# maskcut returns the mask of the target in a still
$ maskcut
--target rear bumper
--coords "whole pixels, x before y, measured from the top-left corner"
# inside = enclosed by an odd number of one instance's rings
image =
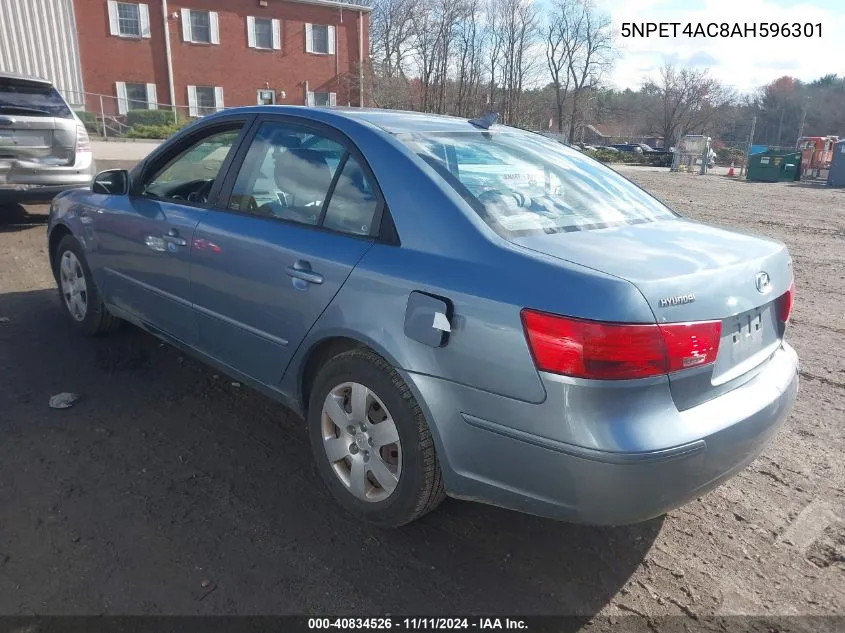
[[[679,506],[713,488],[757,458],[790,412],[798,391],[797,354],[785,343],[751,381],[723,395],[681,413],[669,403],[666,409],[638,410],[629,406],[629,420],[581,419],[576,436],[593,439],[579,445],[550,438],[558,425],[570,423],[564,416],[543,419],[549,433],[529,432],[493,412],[497,410],[511,416],[518,409],[535,420],[545,412],[546,406],[521,403],[516,407],[502,403],[502,398],[488,393],[493,408],[479,407],[478,392],[468,396],[466,388],[427,376],[407,375],[425,403],[436,434],[447,490],[451,496],[479,501],[538,515],[580,523],[618,525],[646,521]],[[665,446],[660,427],[680,429],[684,442]],[[548,400],[561,405],[569,400],[558,400],[551,391],[556,383],[547,383]],[[466,411],[471,408],[487,410],[485,418]],[[614,450],[602,450],[603,443]],[[624,444],[630,450],[617,450]]]
[[[92,152],[81,152],[76,155],[75,164],[66,166],[54,166],[31,161],[0,159],[0,201],[9,202],[47,202],[58,193],[68,189],[88,187],[96,173]]]

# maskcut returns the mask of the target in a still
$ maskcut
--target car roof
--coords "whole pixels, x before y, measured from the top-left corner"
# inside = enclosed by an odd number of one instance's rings
[[[50,81],[43,78],[8,72],[0,71],[0,79],[9,79],[24,83],[23,82],[47,86],[53,85]]]
[[[271,106],[250,106],[225,110],[225,114],[261,113],[294,114],[301,117],[311,112],[349,120],[365,122],[380,128],[392,134],[423,132],[479,132],[483,130],[470,122],[469,119],[445,115],[407,111],[369,108],[339,107]],[[496,125],[490,130],[503,129],[517,129],[502,125]]]

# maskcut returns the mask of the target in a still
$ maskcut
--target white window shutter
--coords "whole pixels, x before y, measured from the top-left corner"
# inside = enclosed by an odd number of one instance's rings
[[[249,48],[256,48],[255,27],[255,18],[252,16],[248,16],[246,20],[247,30],[247,42]]]
[[[335,37],[336,33],[335,26],[327,26],[328,51],[329,54],[335,54]]]
[[[211,40],[211,44],[220,44],[219,27],[219,22],[218,13],[213,11],[209,11],[210,32]]]
[[[151,36],[149,9],[147,3],[139,3],[139,9],[140,27],[141,37],[146,38],[150,38]]]
[[[108,7],[108,12],[110,31],[111,35],[120,36],[118,13],[117,4],[115,0],[109,0],[107,5]]]
[[[196,117],[198,116],[197,97],[196,86],[188,85],[187,88],[188,92],[188,96],[189,116]]]
[[[186,42],[192,42],[191,14],[191,10],[186,8],[182,8],[181,11],[182,28],[183,40]]]
[[[273,49],[277,50],[281,50],[281,21],[278,19],[273,19],[272,22],[273,44]]]
[[[312,108],[315,104],[315,96],[313,92],[309,91],[307,92],[306,93],[306,105],[308,106],[312,106]]]
[[[157,102],[157,89],[155,83],[146,83],[147,95],[148,109],[152,110],[156,110],[158,105]]]
[[[312,24],[306,22],[305,27],[305,48],[306,52],[313,52],[313,39]]]
[[[128,103],[126,86],[125,82],[116,82],[117,103],[118,111],[119,115],[125,115],[128,110]]]
[[[215,98],[215,105],[218,112],[224,108],[224,98],[223,87],[218,86],[214,88]]]
[[[336,93],[332,92],[330,93],[329,94],[329,105],[331,106],[335,106],[337,105],[336,98]]]

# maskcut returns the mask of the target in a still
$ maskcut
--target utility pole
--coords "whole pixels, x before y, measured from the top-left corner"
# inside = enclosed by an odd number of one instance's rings
[[[781,137],[783,121],[785,111],[785,107],[782,107],[780,116],[776,143],[779,148],[781,144]]]
[[[745,175],[747,175],[747,167],[753,143],[757,117],[755,115],[752,120],[751,128],[747,145],[744,164],[740,170],[740,180]]]

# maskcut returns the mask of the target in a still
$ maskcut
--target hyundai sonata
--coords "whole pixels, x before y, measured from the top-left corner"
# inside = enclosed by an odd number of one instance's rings
[[[364,520],[396,527],[426,514],[448,495],[574,522],[619,525],[653,518],[711,489],[755,459],[787,416],[798,392],[797,355],[784,339],[794,295],[792,262],[784,244],[686,220],[619,174],[563,144],[493,122],[389,111],[270,106],[235,109],[201,119],[162,145],[130,172],[116,170],[98,174],[90,190],[62,193],[51,205],[48,252],[64,309],[82,334],[102,334],[127,320],[288,405],[306,419],[312,451],[325,483],[341,505]]]

